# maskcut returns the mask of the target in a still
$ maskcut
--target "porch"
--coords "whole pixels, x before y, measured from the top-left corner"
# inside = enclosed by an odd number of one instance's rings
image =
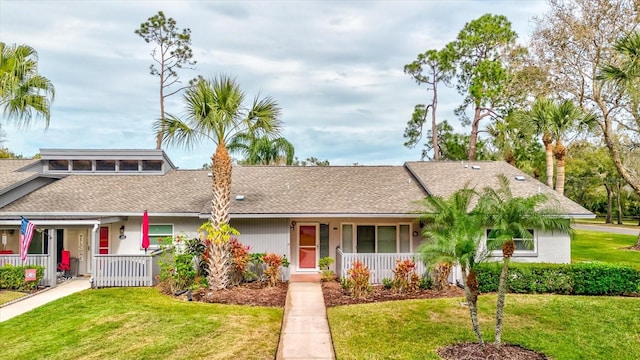
[[[336,250],[336,272],[338,279],[340,279],[347,276],[347,270],[352,267],[353,261],[359,260],[369,269],[371,274],[370,279],[370,284],[380,284],[385,277],[391,279],[394,277],[393,270],[396,265],[396,260],[412,259],[416,265],[416,271],[418,275],[422,276],[428,271],[422,261],[417,258],[417,254],[411,253],[344,253],[339,246]]]

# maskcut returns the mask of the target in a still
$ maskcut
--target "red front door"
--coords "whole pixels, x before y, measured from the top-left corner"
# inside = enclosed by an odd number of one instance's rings
[[[299,225],[299,232],[299,269],[314,270],[317,268],[317,225]]]
[[[99,240],[99,246],[98,253],[101,254],[109,254],[109,228],[107,227],[100,227]]]

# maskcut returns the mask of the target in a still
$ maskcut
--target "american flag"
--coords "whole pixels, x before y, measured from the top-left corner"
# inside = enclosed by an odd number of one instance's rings
[[[29,246],[33,236],[35,228],[34,224],[26,219],[27,218],[22,217],[20,232],[20,256],[23,263],[26,261]]]

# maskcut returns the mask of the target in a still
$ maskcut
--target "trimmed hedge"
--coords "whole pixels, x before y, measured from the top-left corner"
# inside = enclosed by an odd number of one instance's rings
[[[563,264],[517,263],[510,263],[507,281],[507,291],[514,293],[548,293],[582,295],[620,295],[640,292],[640,270],[627,266],[615,265],[595,262],[591,263]],[[480,263],[477,273],[480,293],[497,292],[502,263]]]
[[[35,265],[19,266],[13,266],[9,264],[6,264],[2,267],[0,267],[0,289],[7,289],[23,291],[36,289],[44,273],[44,267]],[[36,280],[28,282],[25,281],[25,269],[36,269]]]

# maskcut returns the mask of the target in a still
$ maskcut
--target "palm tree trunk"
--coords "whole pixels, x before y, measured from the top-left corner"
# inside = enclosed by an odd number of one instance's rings
[[[231,181],[232,165],[231,160],[225,144],[222,140],[217,146],[212,165],[213,189],[211,220],[212,224],[215,229],[220,229],[220,225],[229,222],[230,194],[231,192]]]
[[[211,222],[214,230],[219,232],[215,235],[222,238],[221,225],[229,222],[229,215],[231,184],[231,174],[232,170],[231,159],[223,141],[221,141],[217,146],[212,165],[212,188],[213,196],[212,201]],[[229,281],[230,257],[227,240],[219,238],[215,238],[209,244],[209,270],[208,279],[210,289],[217,290],[228,288]]]
[[[556,142],[554,150],[554,154],[556,158],[557,162],[556,164],[557,168],[556,183],[556,191],[561,194],[565,193],[564,192],[565,176],[565,169],[566,147],[562,143],[561,139],[556,139]]]
[[[503,323],[503,315],[506,293],[506,284],[510,257],[506,256],[503,259],[503,265],[501,273],[499,282],[496,315],[495,342],[496,347],[501,345],[501,339]]]
[[[484,342],[480,328],[478,319],[477,304],[478,291],[477,286],[477,279],[475,274],[473,271],[467,275],[467,271],[464,267],[462,270],[464,285],[465,296],[468,304],[470,314],[470,318],[472,323],[472,327],[480,345],[484,347]]]
[[[553,153],[550,134],[543,134],[543,142],[545,149],[546,163],[546,167],[547,185],[553,189],[553,161]]]
[[[230,280],[229,276],[230,260],[229,251],[227,242],[221,242],[211,241],[209,245],[209,254],[208,263],[209,271],[207,279],[211,290],[220,290],[225,289],[229,286]]]

